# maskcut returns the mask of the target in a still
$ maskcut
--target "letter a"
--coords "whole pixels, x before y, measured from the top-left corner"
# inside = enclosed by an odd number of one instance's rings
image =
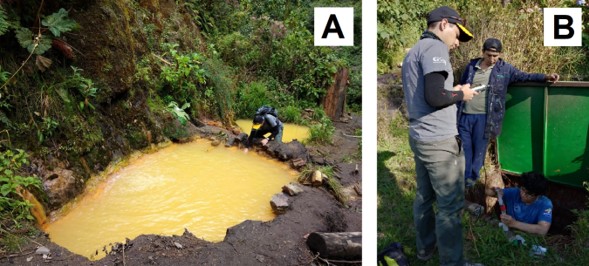
[[[330,33],[334,32],[338,34],[338,36],[340,39],[344,39],[345,38],[343,33],[338,22],[337,18],[335,14],[331,14],[327,22],[327,24],[322,36],[322,40],[323,39],[327,38],[327,34]],[[332,23],[333,23],[335,27],[333,30],[331,27]]]

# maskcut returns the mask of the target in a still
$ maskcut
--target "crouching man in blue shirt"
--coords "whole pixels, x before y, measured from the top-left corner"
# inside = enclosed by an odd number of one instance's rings
[[[551,226],[552,218],[552,212],[553,206],[551,200],[544,195],[547,189],[548,183],[542,174],[530,172],[522,174],[520,187],[504,188],[506,189],[487,188],[485,191],[487,196],[497,197],[497,193],[502,194],[503,199],[506,209],[506,214],[501,214],[500,217],[502,223],[511,228],[530,233],[545,236]]]

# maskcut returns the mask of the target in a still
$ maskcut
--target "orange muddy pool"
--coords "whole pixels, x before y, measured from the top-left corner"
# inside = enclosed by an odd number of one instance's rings
[[[172,144],[154,153],[134,156],[128,161],[128,165],[120,168],[111,174],[93,178],[89,183],[85,193],[51,217],[45,228],[52,241],[76,253],[94,260],[104,257],[103,247],[113,242],[124,242],[126,238],[132,239],[141,234],[181,235],[185,228],[198,237],[213,242],[222,241],[228,228],[247,220],[269,221],[275,217],[269,203],[272,196],[280,192],[282,186],[296,179],[297,172],[290,169],[287,165],[251,152],[246,153],[236,148],[214,147],[207,141],[201,139],[185,144]]]

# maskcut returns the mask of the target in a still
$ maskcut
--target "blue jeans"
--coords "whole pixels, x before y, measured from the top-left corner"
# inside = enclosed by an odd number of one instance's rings
[[[469,179],[474,182],[480,178],[480,170],[484,163],[488,140],[484,136],[486,121],[486,114],[468,114],[462,113],[460,119],[458,126],[458,131],[463,144],[465,159],[465,179]]]
[[[414,222],[416,229],[416,241],[417,251],[424,250],[431,250],[437,243],[441,265],[460,265],[464,264],[463,249],[463,240],[461,218],[461,211],[464,205],[464,157],[459,143],[455,137],[445,140],[433,142],[421,142],[410,138],[410,145],[413,152],[416,166],[416,175],[417,189],[413,207]],[[435,200],[437,204],[437,212],[434,212],[433,205]]]

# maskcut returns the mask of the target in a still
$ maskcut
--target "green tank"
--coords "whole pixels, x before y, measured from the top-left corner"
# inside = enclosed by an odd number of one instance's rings
[[[497,155],[502,171],[514,174],[519,174],[530,171],[542,172],[549,181],[582,188],[584,182],[589,181],[589,82],[557,82],[556,84],[538,83],[527,83],[515,84],[509,87],[506,99],[506,111],[501,135],[497,138]]]

